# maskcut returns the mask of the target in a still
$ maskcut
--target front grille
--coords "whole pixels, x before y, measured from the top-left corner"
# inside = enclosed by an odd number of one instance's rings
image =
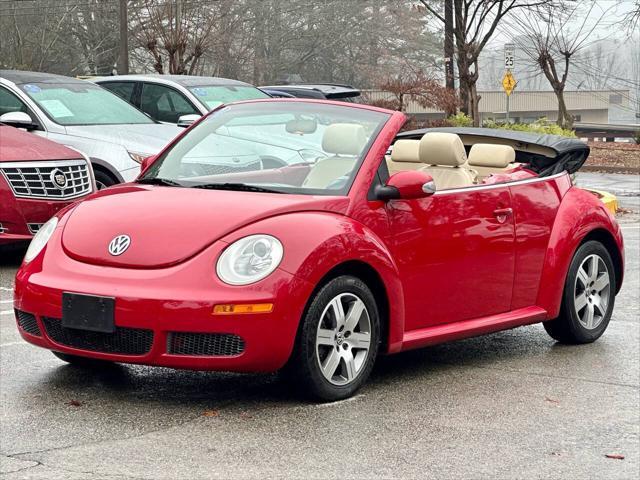
[[[178,355],[205,356],[231,356],[240,354],[244,351],[245,345],[244,341],[241,337],[231,334],[171,332],[168,338],[168,353]]]
[[[37,336],[42,336],[40,329],[36,320],[36,317],[32,314],[15,309],[15,314],[17,321],[20,327],[26,332],[32,335]]]
[[[78,349],[107,353],[133,355],[144,355],[150,351],[153,341],[153,330],[117,327],[114,333],[106,333],[67,328],[62,327],[60,319],[44,317],[42,319],[48,336],[56,343]]]
[[[28,223],[27,225],[30,233],[33,235],[35,235],[43,225],[42,223]]]
[[[0,170],[12,189],[14,196],[21,198],[40,198],[66,200],[76,198],[91,192],[91,181],[87,162],[83,160],[68,160],[66,161],[34,162],[23,162],[3,163]]]

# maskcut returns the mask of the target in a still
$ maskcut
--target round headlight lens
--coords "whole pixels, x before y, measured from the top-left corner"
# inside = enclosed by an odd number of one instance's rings
[[[40,228],[31,241],[24,258],[24,262],[27,263],[31,262],[43,249],[46,245],[58,224],[58,217],[53,217]]]
[[[264,278],[274,271],[281,262],[283,254],[283,246],[277,238],[269,235],[260,234],[248,236],[238,240],[225,249],[218,259],[216,270],[219,278],[224,282],[231,285],[245,285],[254,283]]]

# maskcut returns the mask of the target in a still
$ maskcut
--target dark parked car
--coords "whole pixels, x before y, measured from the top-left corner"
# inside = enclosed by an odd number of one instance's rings
[[[339,100],[341,101],[354,102],[356,98],[360,96],[361,92],[352,86],[340,84],[292,84],[290,85],[279,85],[263,86],[259,88],[274,97],[284,97],[283,93],[299,98],[322,99]]]

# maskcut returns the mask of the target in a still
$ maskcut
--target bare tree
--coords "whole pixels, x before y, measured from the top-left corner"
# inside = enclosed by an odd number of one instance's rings
[[[555,94],[558,102],[558,117],[557,122],[562,128],[569,129],[573,127],[573,117],[569,112],[566,105],[564,94],[571,66],[575,59],[576,54],[589,45],[594,31],[611,8],[605,10],[597,17],[591,15],[598,3],[593,2],[576,2],[572,8],[568,8],[566,3],[562,9],[552,5],[544,6],[539,9],[539,15],[533,15],[517,19],[516,22],[529,37],[529,43],[521,42],[519,46],[538,66],[544,74]],[[588,7],[586,13],[582,17],[577,29],[571,29],[570,21],[575,22],[576,18],[580,18],[581,10],[585,3]]]
[[[135,35],[140,45],[150,53],[154,60],[154,69],[159,73],[182,74],[195,74],[199,61],[208,47],[212,32],[216,23],[225,21],[223,11],[220,7],[221,1],[211,5],[200,3],[191,3],[167,2],[160,0],[139,0],[138,8],[134,8],[134,17],[137,28]]]
[[[458,70],[462,111],[473,117],[475,126],[479,126],[480,119],[479,110],[479,98],[476,85],[479,77],[478,64],[479,57],[487,43],[492,37],[503,18],[518,9],[533,9],[546,4],[551,4],[554,0],[454,0],[454,34],[456,46],[456,62]],[[434,4],[432,0],[419,0],[424,9],[444,24],[445,16]]]

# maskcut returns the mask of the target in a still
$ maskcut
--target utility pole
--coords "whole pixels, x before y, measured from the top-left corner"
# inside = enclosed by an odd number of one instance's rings
[[[182,4],[181,0],[176,0],[176,32],[180,33],[181,27],[182,8]]]
[[[128,45],[128,23],[127,0],[119,0],[119,7],[119,51],[118,74],[129,74]]]
[[[444,3],[445,31],[444,46],[445,68],[445,85],[448,90],[455,90],[454,71],[453,63],[454,57],[454,34],[453,29],[454,25],[453,6],[453,0],[445,0]],[[455,111],[446,112],[447,116],[455,114]]]

